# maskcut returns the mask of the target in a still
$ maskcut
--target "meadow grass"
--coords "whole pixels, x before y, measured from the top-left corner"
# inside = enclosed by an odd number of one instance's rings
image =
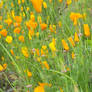
[[[9,89],[10,91],[9,92],[92,92],[92,67],[91,69],[92,63],[92,38],[91,33],[92,27],[91,23],[92,19],[91,20],[92,12],[92,5],[91,7],[92,1],[90,0],[36,0],[0,0],[0,92],[8,92]]]

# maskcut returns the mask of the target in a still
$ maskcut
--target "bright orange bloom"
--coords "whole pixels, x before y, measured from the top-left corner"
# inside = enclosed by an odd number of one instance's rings
[[[71,11],[70,18],[73,22],[76,27],[77,23],[77,22],[79,18],[83,18],[83,17],[80,13],[76,13],[72,12]]]
[[[2,27],[4,26],[0,25],[0,29],[4,28]]]
[[[4,71],[7,67],[7,64],[5,64],[7,63],[3,64]]]
[[[14,5],[12,1],[11,3],[11,7],[15,6]]]
[[[22,0],[22,2],[23,4],[25,0]]]
[[[77,32],[75,32],[74,39],[75,42],[79,42],[79,38]]]
[[[5,37],[7,36],[7,30],[6,29],[2,29],[0,32],[1,35]]]
[[[45,54],[45,52],[42,48],[41,50],[41,56],[44,56]]]
[[[0,72],[6,69],[7,68],[7,64],[3,64],[2,66],[0,63]]]
[[[72,38],[73,37],[69,37],[68,39],[70,43],[71,43],[74,48],[75,44]]]
[[[36,52],[38,56],[40,55],[39,50],[40,49],[36,49]]]
[[[14,53],[12,49],[10,51],[13,56],[14,54]]]
[[[34,8],[35,8],[36,12],[41,13],[42,9],[42,6],[43,0],[31,0],[32,3]]]
[[[65,50],[68,51],[69,50],[69,46],[68,45],[63,38],[62,43],[62,44]]]
[[[75,57],[75,55],[73,51],[72,53],[72,59],[76,58]]]
[[[4,22],[8,24],[9,27],[12,23],[13,22],[12,19],[9,18],[4,21]]]
[[[84,33],[86,37],[89,37],[90,36],[90,32],[88,24],[84,24]]]
[[[56,25],[49,25],[49,28],[51,32],[55,32],[56,30]]]
[[[20,16],[15,16],[14,19],[17,23],[21,23],[22,21],[22,17]]]
[[[31,77],[32,75],[32,74],[28,69],[27,72],[28,77]]]
[[[20,33],[20,29],[21,28],[17,27],[14,29],[14,33],[20,34],[18,33]]]
[[[45,92],[44,87],[42,86],[36,86],[38,87],[34,88],[34,92]]]
[[[48,71],[50,68],[47,62],[48,61],[43,61],[43,65],[45,66]]]
[[[63,0],[59,0],[59,1],[61,4]]]
[[[52,85],[53,84],[46,83],[42,83],[38,82],[39,85],[43,87],[46,86],[47,86],[51,87]]]
[[[47,28],[47,24],[43,23],[39,26],[41,26],[41,29],[42,31],[46,29]]]
[[[20,35],[18,39],[20,40],[18,41],[24,42],[24,36],[22,35],[21,36]]]

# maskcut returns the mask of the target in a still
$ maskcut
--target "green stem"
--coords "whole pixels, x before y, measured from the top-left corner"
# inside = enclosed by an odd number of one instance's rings
[[[18,66],[15,62],[15,61],[11,55],[8,51],[1,42],[0,45],[4,50],[10,58],[16,67],[16,68],[20,74],[20,70]]]

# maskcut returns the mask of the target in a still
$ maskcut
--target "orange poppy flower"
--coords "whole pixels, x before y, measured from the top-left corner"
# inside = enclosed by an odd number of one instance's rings
[[[47,62],[48,61],[43,61],[43,65],[45,66],[48,71],[50,68]]]
[[[4,26],[0,25],[0,29],[4,28],[2,27]]]
[[[47,24],[43,23],[39,26],[41,26],[41,29],[42,31],[46,29],[47,28]]]
[[[75,32],[74,39],[75,42],[79,42],[79,38],[77,32]]]
[[[84,33],[86,37],[89,37],[90,36],[90,32],[88,24],[84,24]]]
[[[68,45],[63,38],[62,43],[62,44],[65,50],[68,51],[69,50],[69,46]]]
[[[8,24],[9,27],[12,23],[13,22],[12,19],[9,18],[4,21],[4,22]]]
[[[19,41],[24,42],[24,36],[22,35],[20,36],[19,37]]]
[[[14,53],[12,49],[10,51],[13,56],[14,54]]]
[[[38,86],[34,88],[34,92],[45,92],[44,87],[42,86]]]
[[[22,17],[20,16],[15,16],[14,19],[17,23],[21,23],[22,21]]]
[[[32,3],[34,8],[35,8],[36,12],[41,13],[42,11],[42,6],[43,0],[31,0]]]
[[[14,33],[20,34],[18,33],[20,33],[20,29],[21,28],[17,27],[14,29]]]
[[[5,37],[7,36],[7,30],[6,29],[2,29],[0,32],[1,35]]]
[[[72,38],[73,37],[69,37],[68,39],[70,43],[71,43],[74,48],[75,44]]]

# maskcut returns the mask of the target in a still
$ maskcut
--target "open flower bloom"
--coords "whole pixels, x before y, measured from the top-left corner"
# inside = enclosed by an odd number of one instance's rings
[[[89,37],[90,36],[90,32],[88,24],[84,24],[84,33],[86,37]]]
[[[7,44],[8,43],[12,43],[12,39],[13,41],[12,36],[7,36],[6,39]]]
[[[68,39],[70,43],[71,43],[74,48],[75,44],[72,38],[73,37],[69,37]]]
[[[14,29],[14,33],[19,34],[20,33],[20,29],[21,28],[17,27]]]
[[[45,92],[44,87],[42,86],[38,86],[34,88],[34,92]]]
[[[34,8],[35,8],[36,12],[41,13],[42,11],[42,6],[43,0],[31,0],[32,3]]]
[[[42,31],[46,29],[47,28],[47,24],[43,23],[41,25],[40,23],[41,29]]]
[[[24,36],[22,35],[21,36],[20,35],[18,39],[20,40],[18,41],[24,42]]]
[[[10,18],[7,19],[3,21],[8,24],[9,27],[12,23],[12,19]]]
[[[20,16],[15,16],[14,19],[17,23],[21,23],[22,21],[22,17]]]
[[[69,46],[68,45],[63,38],[62,43],[62,44],[65,50],[68,51],[69,50]]]
[[[6,29],[2,29],[0,32],[1,35],[5,37],[7,36],[7,30]]]
[[[70,18],[73,22],[76,27],[77,23],[77,22],[79,18],[83,18],[83,17],[80,13],[76,13],[72,12],[71,11]]]
[[[6,69],[7,68],[7,64],[3,64],[2,66],[0,63],[0,72]]]
[[[77,32],[75,32],[74,39],[75,42],[79,42],[79,38]]]

